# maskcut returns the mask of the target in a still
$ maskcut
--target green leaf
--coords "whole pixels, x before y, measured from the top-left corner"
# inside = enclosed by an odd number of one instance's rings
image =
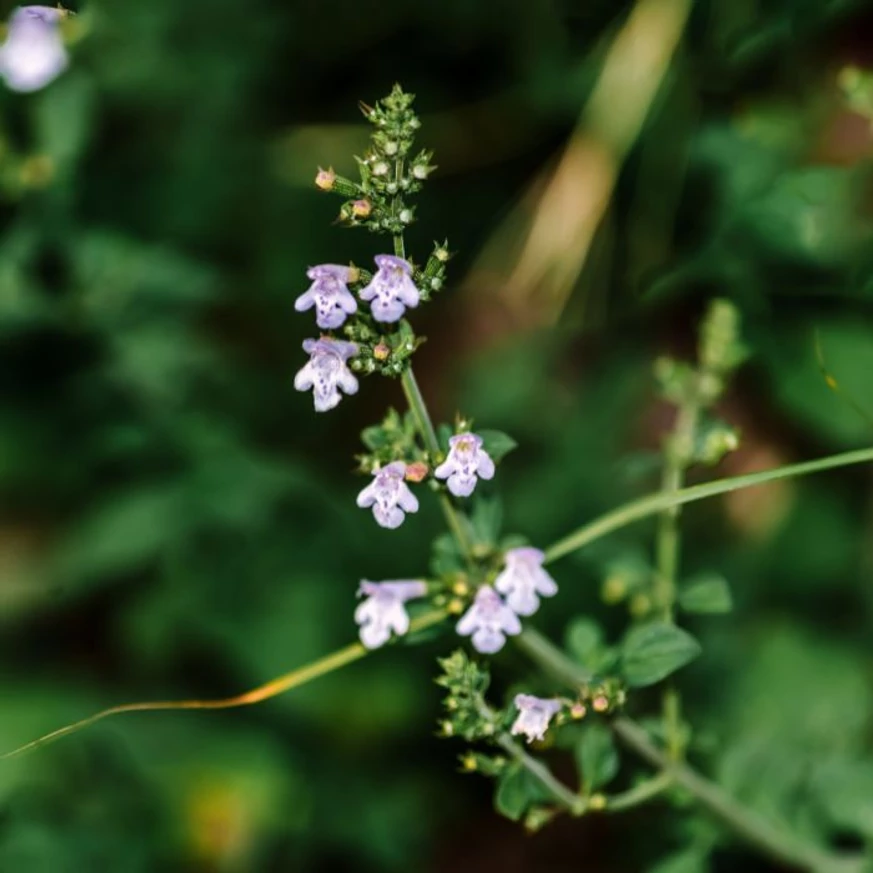
[[[641,687],[653,684],[665,678],[695,658],[702,651],[699,643],[687,632],[671,624],[657,622],[634,627],[626,635],[621,648],[621,661],[624,678],[630,686]]]
[[[384,428],[380,425],[364,428],[361,435],[362,441],[366,447],[372,452],[391,444],[391,439],[385,432]]]
[[[492,544],[496,543],[501,527],[503,513],[501,500],[497,497],[493,498],[476,497],[470,516],[470,521],[476,543]]]
[[[580,781],[586,793],[590,794],[613,779],[619,770],[619,756],[610,730],[603,724],[593,722],[583,726],[583,733],[574,746],[574,753],[580,776]]]
[[[453,434],[452,428],[446,424],[440,424],[437,429],[437,434],[439,446],[444,453],[448,453],[449,447],[449,440]]]
[[[732,598],[728,582],[722,577],[715,574],[707,574],[691,579],[679,592],[679,604],[683,610],[690,613],[713,614],[718,614],[730,612],[733,606]]]
[[[503,457],[517,447],[517,442],[508,435],[500,431],[494,430],[481,430],[476,433],[483,439],[484,448],[495,463],[499,462]]]
[[[707,869],[705,850],[696,847],[692,847],[673,854],[663,859],[650,869],[648,873],[704,873]]]
[[[498,812],[511,820],[516,821],[520,819],[530,804],[538,798],[537,792],[533,791],[530,774],[518,763],[513,763],[503,773],[498,780],[494,802],[495,808]]]
[[[814,786],[819,804],[831,824],[840,829],[854,831],[869,840],[873,838],[873,761],[846,760],[832,763],[815,780]]]
[[[567,629],[565,636],[565,645],[573,657],[581,663],[589,667],[603,645],[603,632],[600,626],[592,619],[585,617],[578,617],[571,622]]]

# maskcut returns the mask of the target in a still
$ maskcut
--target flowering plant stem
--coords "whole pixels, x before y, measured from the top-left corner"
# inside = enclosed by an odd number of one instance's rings
[[[873,448],[847,452],[811,461],[737,477],[733,477],[683,489],[672,494],[656,493],[624,505],[583,526],[553,545],[547,552],[547,560],[556,560],[626,525],[655,514],[673,504],[684,504],[748,487],[830,469],[873,461]],[[361,644],[355,643],[278,677],[247,692],[228,699],[142,702],[112,707],[52,732],[0,756],[0,760],[11,758],[73,733],[107,717],[123,713],[178,709],[221,709],[259,703],[342,667],[370,653]],[[583,685],[592,678],[589,672],[568,657],[535,629],[527,627],[515,640],[529,655],[554,676],[570,685]],[[445,619],[446,613],[441,609],[414,620],[409,631],[421,630]]]
[[[664,491],[635,500],[584,525],[546,549],[545,563],[553,562],[626,525],[662,511],[668,507],[682,505],[699,500],[774,481],[796,477],[839,467],[873,461],[873,448],[867,448],[837,454],[811,461],[781,467],[770,470],[717,480],[668,493]]]
[[[523,746],[506,733],[497,736],[497,742],[509,755],[542,784],[562,806],[572,815],[581,815],[587,810],[587,798],[570,790],[554,776],[547,766],[527,753]]]
[[[840,856],[826,853],[818,846],[807,842],[779,827],[745,807],[714,783],[708,780],[686,764],[674,761],[654,744],[641,726],[627,717],[616,717],[611,723],[612,730],[625,744],[648,762],[669,776],[673,783],[682,787],[692,795],[698,803],[739,836],[777,862],[813,873],[862,873],[867,861],[861,856]]]
[[[430,416],[411,366],[409,364],[402,374],[401,381],[408,404],[416,422],[420,434],[431,457],[431,461],[435,462],[440,449],[436,434]],[[443,513],[461,552],[469,564],[472,560],[471,546],[462,521],[451,500],[445,492],[440,492],[440,502]]]
[[[673,504],[660,514],[656,539],[655,558],[655,576],[653,588],[655,610],[665,622],[674,623],[674,618],[681,539],[680,526],[681,504]],[[661,488],[663,494],[673,495],[683,487],[689,449],[696,438],[701,408],[696,399],[689,399],[679,407],[673,432],[666,442]],[[663,691],[662,709],[668,752],[673,760],[681,759],[683,752],[683,740],[681,726],[681,695],[672,682],[668,682]]]
[[[611,720],[610,725],[617,737],[629,748],[661,771],[664,784],[639,786],[623,795],[616,795],[608,801],[606,809],[618,811],[635,805],[657,795],[671,784],[681,786],[705,809],[738,836],[777,862],[813,873],[863,873],[865,861],[862,857],[842,857],[828,854],[815,844],[809,843],[778,827],[737,801],[721,788],[685,763],[676,760],[652,741],[643,727],[628,717],[620,716]],[[531,628],[526,628],[518,639],[529,656],[557,679],[568,684],[583,684],[588,678],[588,673],[545,637]]]
[[[696,801],[736,834],[776,861],[815,873],[854,873],[862,870],[861,861],[828,855],[822,850],[777,827],[736,801],[719,787],[676,758],[677,739],[671,737],[667,754],[654,745],[643,728],[627,717],[614,718],[611,723],[616,735],[641,757],[661,770],[661,778],[606,801],[606,809],[622,810],[651,799],[672,783],[685,788]],[[634,502],[583,527],[546,551],[547,560],[554,560],[615,529],[654,512],[662,512],[658,540],[658,580],[663,599],[659,604],[664,616],[672,619],[678,546],[678,508],[684,503],[759,483],[873,459],[873,448],[755,474],[718,481],[682,490],[684,466],[679,452],[669,452],[661,493]],[[528,626],[516,639],[521,648],[545,670],[575,686],[590,680],[589,672],[573,662],[545,637]],[[587,800],[564,786],[545,765],[532,757],[509,734],[499,734],[496,742],[547,789],[571,814],[579,815],[587,808]],[[403,374],[403,387],[421,435],[430,452],[439,449],[428,409],[410,367]],[[445,515],[468,562],[474,560],[460,520],[450,500],[443,494]],[[697,406],[681,408],[675,435],[693,439],[699,413]],[[402,257],[403,237],[395,237],[395,251]],[[678,734],[678,708],[675,712],[674,734]],[[675,705],[669,698],[664,702],[668,710]]]

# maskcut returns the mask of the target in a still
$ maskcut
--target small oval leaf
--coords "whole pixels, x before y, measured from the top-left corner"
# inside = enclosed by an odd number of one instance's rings
[[[631,687],[641,687],[653,684],[665,678],[695,658],[702,650],[696,639],[687,632],[671,624],[661,622],[651,623],[632,628],[625,637],[621,647],[621,663],[623,676]]]

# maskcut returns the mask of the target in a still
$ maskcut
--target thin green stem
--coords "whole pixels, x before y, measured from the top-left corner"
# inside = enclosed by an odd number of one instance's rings
[[[624,792],[607,797],[606,811],[615,812],[625,811],[643,804],[659,796],[673,785],[673,777],[671,772],[665,770]]]
[[[656,574],[654,588],[655,606],[664,621],[672,622],[676,595],[676,587],[681,539],[679,525],[681,505],[675,504],[667,507],[661,512],[656,540]],[[674,429],[665,450],[665,463],[662,477],[661,492],[666,495],[672,495],[680,491],[683,485],[686,466],[687,450],[693,445],[698,425],[700,410],[696,403],[689,403],[680,407]]]
[[[788,465],[771,470],[718,480],[700,485],[684,488],[670,494],[659,493],[638,499],[606,514],[583,526],[555,543],[546,550],[546,562],[553,562],[628,524],[656,514],[671,506],[678,506],[741,489],[783,479],[791,478],[840,467],[873,461],[873,449],[863,449],[843,453],[803,463]]]
[[[428,452],[434,457],[439,454],[440,450],[438,439],[425,402],[410,364],[406,369],[401,377],[401,381],[406,398]]]
[[[516,645],[534,661],[564,683],[571,687],[584,686],[594,678],[592,672],[569,658],[547,638],[533,627],[527,626],[515,639]]]
[[[401,381],[408,404],[432,461],[436,459],[440,449],[436,433],[425,402],[410,364],[403,373]],[[459,513],[446,493],[442,492],[439,496],[441,508],[447,523],[461,551],[468,563],[472,562],[472,546]]]
[[[819,847],[784,831],[745,807],[719,787],[686,764],[672,760],[669,755],[655,745],[641,726],[627,717],[617,717],[609,723],[617,736],[630,748],[660,771],[675,784],[681,786],[693,796],[698,803],[741,838],[782,864],[797,867],[810,873],[863,873],[865,860],[857,856],[843,857],[828,854]],[[579,678],[579,666],[545,637],[527,628],[518,639],[534,637],[535,646],[523,646],[532,659],[558,679],[576,685]]]
[[[660,514],[655,547],[655,573],[653,592],[655,609],[663,621],[673,624],[677,591],[677,581],[680,559],[681,533],[680,527],[681,505],[674,505],[664,509]],[[661,490],[664,495],[673,495],[682,488],[688,461],[692,454],[701,411],[699,403],[694,399],[690,399],[679,407],[674,428],[665,446],[665,458]],[[662,694],[662,712],[670,757],[677,760],[682,757],[681,698],[679,691],[669,681]]]
[[[587,809],[587,799],[572,791],[559,781],[546,766],[526,752],[523,747],[508,734],[504,733],[497,736],[497,743],[517,762],[543,785],[567,811],[574,815],[580,815]]]
[[[742,805],[716,784],[710,781],[685,764],[674,762],[653,743],[644,729],[630,718],[620,717],[612,721],[611,726],[617,736],[629,747],[649,763],[670,776],[672,781],[690,793],[700,805],[744,840],[754,846],[779,863],[815,873],[861,873],[865,866],[865,858],[858,856],[844,856],[834,855],[778,826]]]
[[[345,666],[373,652],[359,643],[353,643],[314,661],[294,669],[250,690],[228,698],[140,702],[114,706],[73,723],[66,725],[0,756],[0,760],[5,760],[48,744],[85,728],[108,717],[135,712],[177,710],[212,710],[233,708],[257,704],[291,690]],[[410,634],[440,623],[447,616],[444,610],[433,610],[414,619],[410,625]]]

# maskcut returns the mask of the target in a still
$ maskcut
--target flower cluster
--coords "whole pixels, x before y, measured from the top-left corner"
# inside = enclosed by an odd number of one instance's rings
[[[9,23],[7,37],[0,49],[0,73],[9,89],[20,92],[33,92],[46,86],[61,74],[68,66],[68,58],[60,31],[61,22],[68,12],[60,7],[34,5],[16,8]]]
[[[403,378],[407,398],[414,398],[418,390],[408,371],[408,359],[420,342],[405,316],[443,287],[449,242],[436,243],[422,270],[406,257],[402,233],[414,216],[407,198],[419,190],[433,168],[429,151],[413,154],[412,145],[419,123],[411,107],[413,98],[397,87],[374,107],[361,106],[365,116],[374,128],[369,149],[357,161],[361,179],[358,183],[337,174],[332,167],[317,171],[315,187],[344,197],[339,216],[347,224],[392,236],[394,253],[375,254],[372,274],[352,264],[324,263],[308,268],[309,287],[293,303],[298,312],[313,311],[321,336],[304,340],[303,347],[310,358],[293,379],[298,391],[312,391],[315,410],[321,412],[336,408],[343,396],[358,392],[357,374],[381,373]],[[408,514],[419,511],[419,500],[411,487],[428,480],[454,513],[452,498],[470,498],[480,481],[494,479],[497,461],[515,445],[504,433],[473,433],[469,420],[457,419],[454,434],[441,427],[441,443],[423,411],[411,402],[410,415],[401,416],[391,410],[382,425],[365,429],[362,437],[370,453],[359,457],[360,470],[373,478],[357,495],[357,506],[371,511],[376,523],[384,529],[400,528]],[[471,553],[474,577],[461,588],[443,578],[432,585],[436,591],[451,589],[453,598],[448,611],[460,616],[456,632],[471,637],[472,646],[481,653],[494,654],[504,646],[507,637],[521,633],[521,617],[535,613],[541,597],[556,594],[556,582],[542,569],[543,553],[530,547],[505,550],[501,572],[489,563],[498,552],[489,546],[487,563],[481,553]],[[378,648],[410,628],[407,601],[427,596],[429,584],[420,580],[362,581],[358,594],[365,598],[354,613],[364,647]],[[469,522],[461,517],[459,530]]]
[[[408,632],[410,621],[404,604],[411,599],[424,597],[427,593],[427,584],[419,580],[406,580],[386,581],[379,583],[362,580],[357,594],[368,598],[357,607],[354,615],[355,621],[360,627],[360,638],[364,646],[369,649],[378,648],[388,641],[392,631],[399,636]]]
[[[472,604],[459,621],[456,628],[459,634],[470,637],[474,648],[485,654],[494,654],[502,648],[508,636],[518,635],[522,630],[519,616],[530,617],[539,607],[539,596],[552,596],[557,593],[557,585],[554,580],[543,568],[544,553],[537,549],[529,547],[519,547],[507,551],[504,556],[505,566],[492,585],[484,585],[479,588]],[[505,601],[499,594],[506,594]]]

